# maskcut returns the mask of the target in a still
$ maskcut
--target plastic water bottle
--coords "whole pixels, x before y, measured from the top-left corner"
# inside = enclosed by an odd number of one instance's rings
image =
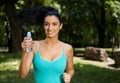
[[[32,51],[32,47],[30,46],[26,48],[26,52],[28,53]],[[31,32],[27,32],[27,37],[32,38],[31,36]]]

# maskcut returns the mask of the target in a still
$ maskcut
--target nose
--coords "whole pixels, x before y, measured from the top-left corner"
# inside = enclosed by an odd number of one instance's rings
[[[51,29],[53,27],[50,25],[49,24],[48,29]]]

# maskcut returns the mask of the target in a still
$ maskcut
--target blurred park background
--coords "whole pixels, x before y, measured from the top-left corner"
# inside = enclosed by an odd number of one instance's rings
[[[118,0],[0,0],[0,83],[33,83],[33,68],[31,68],[31,71],[29,75],[26,79],[20,79],[18,76],[18,69],[19,63],[21,56],[21,43],[27,31],[31,31],[32,33],[32,37],[34,40],[43,39],[45,36],[42,25],[37,25],[25,24],[17,18],[18,14],[18,13],[21,9],[25,8],[29,8],[37,6],[49,6],[57,8],[59,12],[61,15],[63,23],[63,29],[61,30],[59,39],[63,41],[71,44],[74,48],[79,50],[75,50],[75,56],[76,56],[79,51],[81,57],[85,56],[84,55],[84,49],[88,46],[98,47],[106,49],[110,57],[113,58],[114,56],[114,48],[119,48],[120,46],[120,1]],[[81,63],[80,62],[75,60],[74,64],[75,66],[75,70],[76,72],[74,77],[73,78],[71,83],[120,83],[120,71],[111,70],[90,65]]]

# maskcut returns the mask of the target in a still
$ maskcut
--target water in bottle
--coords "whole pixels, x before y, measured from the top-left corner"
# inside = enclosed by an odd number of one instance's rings
[[[28,52],[28,53],[32,51],[32,47],[30,46],[26,48],[26,52]],[[27,32],[27,37],[31,38],[31,32]]]

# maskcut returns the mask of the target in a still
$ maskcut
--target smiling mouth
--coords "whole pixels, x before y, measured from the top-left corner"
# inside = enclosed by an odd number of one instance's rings
[[[48,32],[48,34],[53,34],[53,32]]]

